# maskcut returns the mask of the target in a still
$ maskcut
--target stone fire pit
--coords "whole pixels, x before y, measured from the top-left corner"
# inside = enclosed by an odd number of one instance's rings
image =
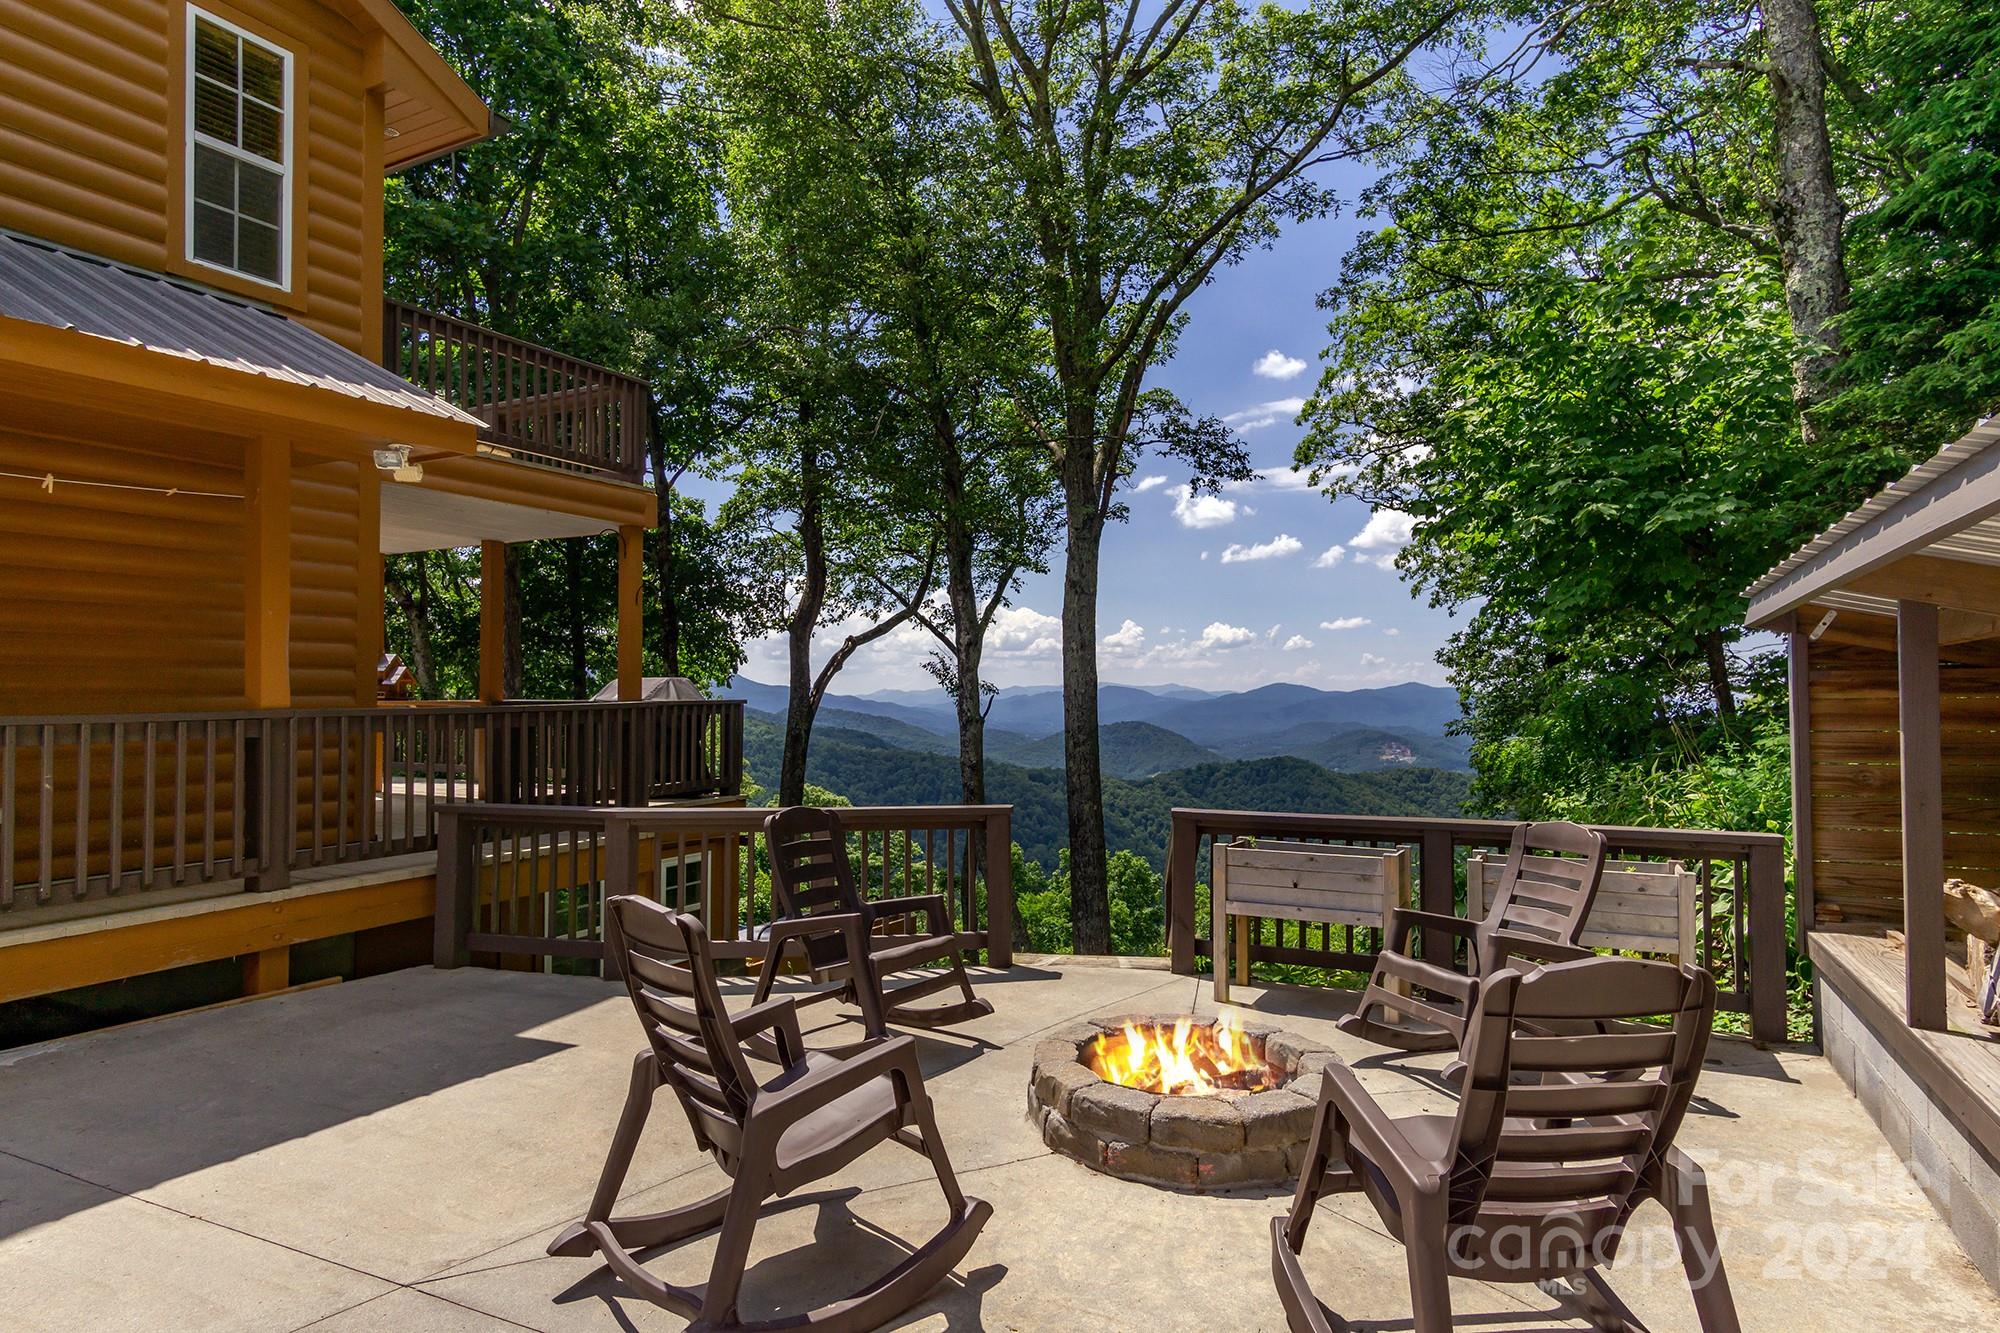
[[[1295,1179],[1314,1120],[1321,1070],[1335,1058],[1331,1051],[1267,1026],[1237,1021],[1237,1031],[1262,1052],[1265,1090],[1166,1095],[1108,1082],[1088,1066],[1099,1040],[1119,1037],[1127,1023],[1171,1028],[1182,1015],[1139,1015],[1079,1023],[1063,1029],[1037,1044],[1028,1097],[1029,1114],[1049,1147],[1106,1174],[1156,1185],[1202,1190],[1283,1186]]]

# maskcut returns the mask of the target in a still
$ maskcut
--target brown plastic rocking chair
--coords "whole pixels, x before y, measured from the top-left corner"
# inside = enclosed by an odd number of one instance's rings
[[[947,898],[938,894],[864,901],[856,887],[847,854],[844,828],[838,815],[819,807],[791,807],[769,816],[765,826],[776,918],[771,925],[768,950],[754,998],[761,1003],[770,993],[783,960],[795,950],[803,953],[812,982],[841,982],[839,988],[802,997],[802,1004],[840,997],[859,1004],[868,1037],[884,1037],[888,1022],[935,1029],[993,1013],[992,1002],[974,996],[961,956],[968,942],[955,931]],[[824,924],[831,916],[859,918],[866,950],[855,950],[850,933]],[[913,1002],[955,988],[961,993],[959,1001],[921,1007]],[[934,969],[891,989],[884,985],[884,977],[913,969]],[[919,917],[923,920],[920,932],[884,931]]]
[[[1577,942],[1601,878],[1606,849],[1603,835],[1568,821],[1516,825],[1492,906],[1482,921],[1400,907],[1392,911],[1374,971],[1355,1012],[1338,1020],[1341,1030],[1374,1043],[1409,1052],[1452,1050],[1460,1047],[1481,977],[1516,957],[1539,963],[1591,957]],[[1440,961],[1411,957],[1412,936],[1419,928],[1446,932],[1467,942],[1467,971],[1460,972]]]
[[[586,1257],[596,1253],[629,1290],[692,1321],[692,1331],[805,1329],[843,1333],[877,1328],[924,1297],[963,1258],[992,1212],[989,1203],[962,1195],[937,1130],[912,1037],[894,1037],[845,1057],[805,1050],[791,999],[772,1000],[731,1016],[724,1008],[705,931],[699,921],[636,896],[609,899],[606,926],[607,959],[621,970],[649,1043],[635,1061],[627,1100],[588,1212],[548,1245],[550,1255]],[[745,1322],[738,1317],[738,1298],[760,1209],[766,1200],[828,1176],[888,1140],[929,1157],[951,1212],[945,1227],[875,1282],[839,1302],[769,1320]],[[708,1199],[669,1211],[616,1218],[611,1215],[658,1089],[670,1087],[687,1115],[698,1148],[711,1152],[732,1183]],[[653,1277],[633,1251],[672,1246],[720,1228],[707,1285],[683,1288]],[[773,1033],[784,1071],[761,1085],[753,1080],[745,1055],[745,1038],[763,1030]],[[825,923],[860,940],[858,917]]]
[[[1389,1117],[1343,1064],[1326,1068],[1318,1115],[1290,1215],[1272,1219],[1274,1278],[1293,1333],[1327,1333],[1346,1326],[1318,1301],[1304,1275],[1299,1256],[1317,1203],[1326,1194],[1362,1190],[1406,1253],[1416,1333],[1445,1333],[1452,1326],[1449,1277],[1535,1283],[1598,1330],[1643,1329],[1604,1279],[1635,1207],[1650,1198],[1668,1211],[1704,1333],[1736,1333],[1739,1328],[1700,1168],[1673,1146],[1700,1071],[1716,1000],[1713,980],[1698,968],[1624,958],[1595,958],[1546,966],[1525,976],[1509,966],[1484,978],[1463,1049],[1468,1071],[1457,1114]],[[1614,1029],[1556,1036],[1549,1029],[1593,1024]],[[1646,1016],[1667,1016],[1668,1027],[1626,1023]]]

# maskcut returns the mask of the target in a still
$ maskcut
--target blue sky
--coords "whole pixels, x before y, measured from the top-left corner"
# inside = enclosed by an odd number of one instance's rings
[[[1099,613],[1100,668],[1104,681],[1233,690],[1284,680],[1335,689],[1417,680],[1442,683],[1434,655],[1452,629],[1448,616],[1413,597],[1392,566],[1407,523],[1351,499],[1330,502],[1290,470],[1298,402],[1313,390],[1326,340],[1325,316],[1315,304],[1361,224],[1350,213],[1291,228],[1276,245],[1223,272],[1189,303],[1190,318],[1175,359],[1155,372],[1153,382],[1173,389],[1197,412],[1220,416],[1237,427],[1265,479],[1190,502],[1184,470],[1163,459],[1141,460],[1128,523],[1111,526],[1104,540]],[[1048,575],[1030,577],[999,622],[987,656],[988,677],[1001,686],[1057,683],[1061,550]],[[907,627],[858,652],[833,687],[844,694],[931,685],[921,666],[933,642],[921,630]],[[783,680],[783,642],[773,639],[752,644],[744,673],[761,681]]]

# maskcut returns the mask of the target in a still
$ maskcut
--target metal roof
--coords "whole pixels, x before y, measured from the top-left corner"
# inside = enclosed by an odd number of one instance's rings
[[[360,399],[479,427],[480,420],[329,339],[271,311],[140,270],[125,267],[0,232],[0,314],[278,380],[323,389]]]
[[[1744,590],[1744,597],[1753,600],[1835,550],[1864,529],[1881,525],[1913,500],[1946,488],[1938,486],[2000,442],[2000,414],[1983,419],[1969,432],[1905,474],[1799,548]],[[2000,543],[1987,530],[1989,523],[1975,519],[1944,524],[1926,532],[1923,520],[1917,520],[1905,544],[1920,543],[1941,555],[1990,563],[2000,556]]]

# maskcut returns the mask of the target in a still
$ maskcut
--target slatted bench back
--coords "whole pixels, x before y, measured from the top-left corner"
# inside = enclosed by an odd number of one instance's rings
[[[1601,881],[1578,941],[1581,946],[1666,955],[1677,960],[1697,958],[1696,911],[1698,888],[1697,876],[1679,861],[1605,861]],[[1490,911],[1504,871],[1505,856],[1476,853],[1467,856],[1467,881],[1470,893],[1477,893],[1482,912]]]

